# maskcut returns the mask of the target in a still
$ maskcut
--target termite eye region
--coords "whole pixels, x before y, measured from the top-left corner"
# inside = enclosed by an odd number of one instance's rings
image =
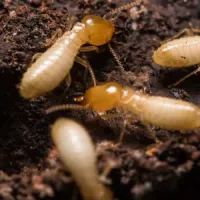
[[[111,40],[113,35],[115,31],[114,25],[107,20],[99,16],[91,15],[87,15],[89,16],[85,16],[82,20],[82,23],[86,25],[87,30],[89,38],[88,44],[89,43],[92,45],[98,46],[103,45],[107,43]]]
[[[86,105],[90,107],[92,109],[98,111],[105,111],[118,107],[122,96],[122,90],[121,86],[117,83],[113,82],[109,82],[98,86],[93,87],[87,90],[85,94],[85,98],[82,104],[82,105]]]

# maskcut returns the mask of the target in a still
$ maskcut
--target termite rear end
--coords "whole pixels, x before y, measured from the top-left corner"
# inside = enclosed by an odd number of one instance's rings
[[[169,130],[190,130],[195,129],[200,127],[200,108],[191,103],[185,101],[173,99],[165,97],[155,96],[151,96],[139,93],[136,92],[129,88],[124,90],[126,94],[123,98],[122,107],[127,110],[131,111],[139,117],[141,121],[147,124],[151,124],[158,127]]]
[[[170,67],[175,67],[179,68],[192,66],[200,63],[200,36],[189,36],[191,37],[186,37],[178,39],[173,40],[164,44],[154,52],[153,57],[154,62],[159,65],[161,66]]]
[[[158,127],[170,130],[191,130],[200,127],[200,108],[190,103],[184,101],[172,99],[171,98],[159,97],[147,97],[147,100],[145,104],[144,103],[144,108],[145,112],[142,116],[144,120],[149,122]]]

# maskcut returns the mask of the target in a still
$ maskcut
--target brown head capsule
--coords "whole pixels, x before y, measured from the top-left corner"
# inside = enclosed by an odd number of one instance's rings
[[[114,25],[107,20],[99,16],[93,15],[89,15],[85,17],[84,17],[81,22],[84,24],[85,24],[88,36],[88,43],[93,45],[98,46],[108,43],[112,38],[114,34],[115,30],[115,29]]]

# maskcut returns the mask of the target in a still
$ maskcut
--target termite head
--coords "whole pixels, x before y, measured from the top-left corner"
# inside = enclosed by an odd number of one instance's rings
[[[119,106],[120,102],[123,92],[121,85],[115,82],[107,82],[109,83],[104,83],[104,84],[93,87],[87,90],[84,96],[78,98],[74,98],[76,102],[80,102],[83,106],[87,106],[86,107],[96,111],[106,111],[115,108]]]
[[[88,43],[89,43],[92,45],[99,46],[107,43],[111,40],[113,35],[115,31],[114,25],[107,20],[99,16],[91,15],[87,15],[82,19],[82,23],[85,24],[88,32],[89,39]]]

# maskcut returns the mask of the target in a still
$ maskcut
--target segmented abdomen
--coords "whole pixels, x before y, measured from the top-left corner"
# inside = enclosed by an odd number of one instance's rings
[[[31,66],[23,76],[20,87],[20,94],[25,98],[33,98],[51,91],[52,90],[57,87],[60,83],[66,76],[69,72],[73,64],[76,55],[81,45],[82,45],[86,42],[83,36],[85,27],[82,23],[77,23],[71,31],[65,33],[61,38],[57,40],[55,44],[39,57]]]
[[[170,67],[187,67],[198,64],[200,63],[200,36],[189,36],[191,37],[186,37],[178,39],[168,42],[164,44],[154,52],[153,59],[155,63],[161,66]]]
[[[180,100],[173,99],[165,97],[155,96],[150,96],[138,93],[132,92],[129,90],[130,95],[127,98],[122,104],[123,107],[127,110],[131,111],[139,117],[141,121],[145,122],[164,129],[173,130],[189,130],[194,129],[200,127],[200,108],[191,103]]]

